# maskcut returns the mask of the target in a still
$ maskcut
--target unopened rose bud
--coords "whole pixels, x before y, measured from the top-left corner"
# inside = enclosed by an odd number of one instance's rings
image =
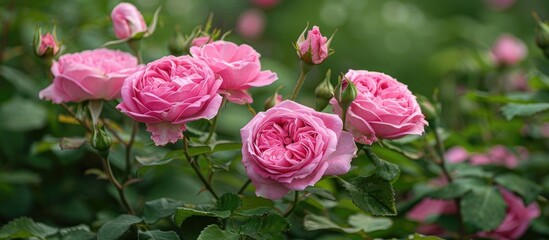
[[[319,27],[313,25],[313,28],[307,32],[307,36],[305,38],[305,33],[307,30],[307,28],[302,32],[295,45],[298,55],[303,62],[316,65],[321,64],[332,52],[329,48],[333,35],[328,39],[321,34]]]
[[[548,22],[543,22],[539,20],[538,21],[538,25],[536,33],[536,44],[543,52],[546,58],[549,58],[549,26]]]
[[[44,58],[51,58],[55,56],[59,53],[60,48],[60,44],[57,40],[54,34],[48,33],[42,34],[41,29],[37,29],[37,30],[34,37],[33,44],[34,53],[39,57]]]
[[[168,49],[171,55],[178,56],[183,55],[187,53],[190,47],[189,44],[189,40],[185,38],[179,30],[176,30],[172,35],[169,40],[168,43]]]
[[[142,15],[139,11],[134,5],[130,3],[122,2],[117,5],[112,11],[111,16],[113,23],[114,32],[119,39],[141,38],[145,34],[147,30],[147,26]]]
[[[344,75],[339,78],[339,82],[336,88],[336,92],[335,90],[334,96],[337,101],[339,106],[346,112],[346,111],[349,106],[356,98],[357,94],[357,90],[356,86],[353,82],[346,79]]]
[[[326,74],[326,76],[324,80],[316,87],[315,92],[315,110],[320,111],[322,111],[328,104],[330,99],[332,99],[334,95],[334,88],[330,81],[331,74],[331,70],[329,69]]]
[[[100,152],[107,152],[109,149],[111,145],[111,138],[104,128],[104,126],[100,123],[98,123],[93,129],[92,135],[90,141],[92,147]]]
[[[421,109],[421,111],[424,115],[427,120],[433,120],[437,115],[437,110],[435,106],[424,96],[420,95],[417,95],[417,99]]]
[[[277,88],[274,94],[269,97],[265,102],[264,105],[264,109],[265,111],[269,109],[282,102],[283,101],[283,97],[278,93],[279,91],[283,86],[281,86]]]
[[[211,36],[203,36],[201,37],[197,37],[193,39],[191,45],[194,46],[200,47],[208,43],[211,43],[213,40]]]

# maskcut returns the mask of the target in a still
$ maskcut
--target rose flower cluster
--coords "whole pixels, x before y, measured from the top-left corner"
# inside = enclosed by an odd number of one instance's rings
[[[52,84],[40,92],[40,97],[58,103],[122,99],[116,108],[135,121],[145,123],[152,140],[159,147],[183,138],[187,123],[200,119],[212,119],[217,115],[224,100],[239,105],[252,103],[254,99],[249,90],[254,87],[260,87],[270,85],[277,80],[277,74],[261,67],[260,54],[250,46],[211,38],[207,36],[196,36],[192,41],[189,55],[163,57],[143,65],[138,62],[138,58],[118,50],[98,49],[63,55],[53,62],[51,69],[54,78]],[[284,100],[278,95],[271,108],[254,116],[240,131],[242,140],[242,163],[259,196],[271,199],[279,199],[292,190],[301,190],[313,185],[326,175],[341,175],[347,173],[357,152],[356,142],[369,145],[380,139],[396,139],[409,134],[422,134],[427,123],[414,96],[405,85],[383,73],[361,70],[349,70],[342,80],[342,91],[352,86],[356,88],[355,96],[347,106],[334,96],[330,101],[334,114],[322,112],[295,102],[295,98]],[[115,35],[122,41],[138,41],[152,33],[152,28],[146,25],[140,12],[130,3],[121,3],[111,12]],[[294,44],[303,66],[311,67],[323,63],[332,51],[328,48],[332,40],[323,36],[315,25],[311,30],[305,31]],[[296,86],[303,84],[304,76]],[[296,88],[295,97],[300,89]]]

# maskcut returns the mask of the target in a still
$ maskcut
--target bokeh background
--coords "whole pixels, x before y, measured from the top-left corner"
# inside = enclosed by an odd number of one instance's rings
[[[327,69],[333,69],[332,82],[336,83],[336,76],[350,69],[361,69],[384,72],[407,84],[412,92],[432,98],[434,89],[440,90],[446,124],[456,130],[466,127],[459,117],[457,85],[467,85],[467,79],[476,79],[486,69],[492,69],[489,49],[501,34],[508,33],[520,38],[527,45],[529,57],[517,67],[525,69],[536,68],[546,72],[549,65],[535,45],[534,41],[536,22],[531,13],[535,12],[543,19],[549,19],[549,2],[545,0],[424,0],[420,1],[390,0],[289,0],[271,1],[229,0],[136,0],[131,2],[137,6],[149,23],[157,7],[162,7],[156,32],[149,38],[142,41],[144,60],[148,62],[169,54],[167,43],[176,28],[187,35],[198,25],[204,23],[211,12],[214,17],[213,26],[225,32],[232,31],[226,38],[232,41],[249,44],[261,53],[263,68],[276,72],[280,79],[271,86],[252,90],[255,109],[263,109],[263,102],[281,85],[286,86],[280,91],[284,95],[289,95],[299,74],[299,60],[292,45],[306,26],[318,25],[325,36],[335,33],[331,47],[336,51],[326,62],[311,71],[300,96],[300,101],[312,107],[314,99],[313,90],[323,78]],[[109,13],[119,1],[97,0],[0,0],[0,225],[15,217],[27,216],[60,226],[96,221],[110,218],[117,206],[104,209],[114,194],[103,191],[107,181],[98,184],[94,175],[82,175],[86,170],[99,166],[99,162],[86,150],[59,150],[57,144],[57,137],[83,135],[83,130],[74,125],[60,123],[58,117],[63,111],[55,105],[38,99],[38,91],[49,84],[48,73],[44,63],[33,55],[32,41],[36,26],[48,29],[56,26],[56,35],[63,45],[62,54],[97,48],[108,41],[115,40]],[[152,199],[163,196],[192,201],[200,201],[187,193],[198,191],[196,181],[178,173],[178,169],[166,168],[155,173],[154,185],[146,181],[137,189],[146,189],[145,198]],[[237,139],[239,130],[251,117],[244,107],[231,105],[224,112],[218,130],[228,138]],[[105,115],[116,115],[114,108],[107,108]],[[127,47],[121,45],[115,47],[128,51]],[[149,137],[141,130],[144,139]]]

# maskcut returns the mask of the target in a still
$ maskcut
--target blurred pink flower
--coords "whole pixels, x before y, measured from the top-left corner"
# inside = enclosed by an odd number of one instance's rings
[[[420,202],[413,207],[406,215],[407,218],[421,223],[421,225],[416,229],[419,233],[429,235],[443,235],[445,230],[437,224],[430,220],[431,217],[437,217],[441,215],[452,215],[457,212],[457,208],[455,202],[450,200],[441,200],[437,199],[425,198]]]
[[[524,43],[519,39],[509,34],[503,34],[498,38],[496,42],[492,47],[491,51],[493,59],[497,65],[514,65],[525,58],[527,54],[527,49]]]
[[[255,40],[261,37],[265,27],[265,18],[264,13],[256,9],[249,9],[244,12],[239,16],[236,29],[237,31],[243,38],[251,40]]]
[[[476,165],[483,165],[487,164],[502,165],[508,168],[515,168],[518,164],[519,160],[527,159],[528,155],[528,151],[524,148],[520,148],[520,158],[506,147],[502,145],[495,145],[485,154],[473,154],[470,159],[471,164]]]
[[[486,232],[481,232],[477,234],[479,237],[496,239],[501,240],[508,240],[519,239],[527,230],[532,219],[537,218],[540,214],[539,206],[534,202],[526,206],[521,198],[508,191],[503,188],[500,188],[500,193],[502,194],[503,198],[507,205],[507,213],[502,223],[494,230]]]
[[[282,1],[280,0],[251,0],[251,2],[255,5],[266,9],[271,8],[277,5]]]
[[[127,39],[132,37],[139,33],[147,31],[147,26],[142,15],[136,7],[132,3],[120,2],[112,11],[111,16],[113,23],[114,32],[119,39]]]
[[[513,5],[516,1],[517,0],[485,0],[485,3],[491,8],[499,11],[507,9]]]
[[[468,159],[470,155],[468,151],[462,147],[458,146],[456,146],[451,148],[446,151],[446,160],[451,163],[457,163],[462,162]]]

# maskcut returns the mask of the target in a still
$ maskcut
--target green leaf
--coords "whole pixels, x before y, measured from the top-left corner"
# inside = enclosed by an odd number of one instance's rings
[[[350,183],[341,179],[344,188],[348,191],[353,202],[357,207],[376,216],[393,216],[397,214],[394,192],[392,186],[389,181],[383,179],[376,175],[366,177],[358,177],[350,181]]]
[[[457,198],[462,196],[474,187],[471,184],[479,183],[481,181],[469,181],[472,180],[477,180],[475,179],[470,179],[464,180],[460,179],[456,179],[455,181],[443,187],[430,192],[426,195],[432,198],[439,199],[452,199]]]
[[[239,196],[233,193],[226,193],[220,197],[217,203],[217,208],[220,210],[227,210],[232,212],[236,210],[242,206],[242,202]]]
[[[455,173],[454,172],[455,177],[467,178],[468,177],[486,178],[490,178],[494,176],[495,175],[491,172],[485,171],[481,166],[477,166],[464,163],[457,163],[459,164],[454,164],[448,165]]]
[[[240,233],[242,234],[258,240],[267,240],[272,239],[279,236],[284,232],[288,231],[290,227],[289,222],[285,218],[277,214],[270,213],[260,216],[253,216],[245,223],[240,227]]]
[[[205,216],[210,217],[227,218],[230,216],[231,212],[226,210],[224,211],[206,211],[198,210],[190,208],[182,207],[178,207],[174,215],[174,222],[177,226],[181,226],[182,223],[188,218],[192,216]]]
[[[400,168],[395,164],[388,162],[384,160],[380,159],[379,164],[376,168],[376,175],[385,180],[390,181],[396,180],[400,174]]]
[[[393,224],[391,220],[391,219],[383,217],[372,217],[359,213],[353,215],[349,217],[348,222],[349,224],[357,229],[361,230],[365,232],[370,232],[389,229],[392,225]]]
[[[535,183],[527,179],[518,176],[514,174],[509,173],[505,174],[496,176],[494,180],[499,184],[507,189],[517,193],[521,196],[526,204],[528,204],[535,200],[537,196],[541,193],[541,187]]]
[[[36,173],[28,171],[22,170],[17,170],[19,171],[1,172],[0,173],[0,183],[5,182],[3,183],[16,184],[37,184],[41,182],[41,180],[40,176]]]
[[[241,150],[242,148],[242,143],[238,142],[223,142],[217,141],[219,142],[216,142],[213,148],[212,152],[228,151]]]
[[[61,150],[70,149],[77,149],[81,147],[87,140],[83,137],[79,138],[74,138],[64,137],[60,139],[59,147],[60,145]]]
[[[482,187],[474,188],[473,190],[466,193],[461,200],[460,207],[463,220],[466,224],[470,224],[480,230],[485,231],[491,230],[499,226],[505,217],[507,206],[501,195],[497,189],[491,186]]]
[[[97,240],[113,240],[118,239],[134,224],[142,222],[142,219],[132,215],[123,214],[118,216],[118,217],[103,224],[97,233]]]
[[[360,231],[360,229],[356,228],[348,228],[342,227],[333,222],[329,219],[325,217],[312,214],[307,214],[304,219],[304,228],[309,231],[327,229],[334,229],[343,231],[347,233],[355,233]]]
[[[25,73],[17,69],[6,66],[0,66],[0,75],[1,75],[20,92],[31,98],[38,99],[38,94],[41,88]]]
[[[197,239],[198,240],[239,240],[240,238],[239,234],[235,232],[231,231],[221,230],[217,225],[213,224],[208,226],[202,231]]]
[[[176,232],[172,231],[150,230],[152,231],[139,231],[138,235],[138,239],[141,240],[178,240],[180,239]]]
[[[413,159],[420,159],[424,154],[416,148],[412,146],[398,143],[398,142],[388,140],[384,140],[382,141],[381,141],[383,146],[384,146],[399,153],[400,153],[408,158]]]
[[[46,239],[46,237],[56,234],[58,231],[58,229],[41,223],[36,223],[31,219],[26,217],[22,217],[11,221],[0,229],[0,239],[24,238],[28,238],[35,237],[41,239]]]
[[[539,112],[544,111],[549,109],[549,103],[531,103],[523,104],[515,103],[511,103],[502,107],[501,109],[503,113],[507,120],[511,120],[513,117],[518,116],[530,116]]]
[[[443,238],[440,238],[436,236],[427,236],[417,233],[415,233],[410,235],[405,239],[412,240],[443,240]]]
[[[92,232],[80,229],[76,230],[74,230],[70,231],[65,234],[62,234],[62,240],[92,240],[96,239],[96,234]]]
[[[143,218],[146,223],[150,224],[154,223],[160,219],[174,214],[177,208],[183,205],[183,202],[167,198],[161,198],[153,201],[146,202],[143,211]]]
[[[46,125],[47,117],[47,110],[41,105],[34,101],[18,98],[14,98],[9,101],[5,103],[0,106],[0,129],[5,129],[10,131],[19,132],[23,132],[37,129],[41,128]]]

